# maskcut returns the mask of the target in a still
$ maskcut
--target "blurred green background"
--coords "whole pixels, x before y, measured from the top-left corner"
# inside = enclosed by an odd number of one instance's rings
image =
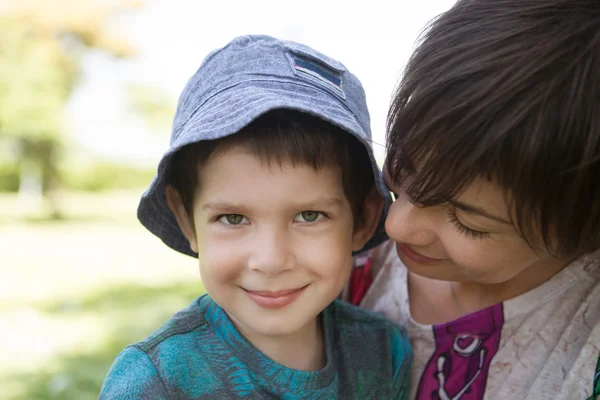
[[[47,220],[41,211],[34,212],[14,194],[0,194],[0,277],[0,398],[4,400],[29,399],[97,399],[100,387],[113,359],[126,345],[142,339],[174,313],[188,304],[203,291],[194,260],[185,258],[169,250],[137,223],[135,212],[139,193],[135,191],[110,191],[105,193],[62,192],[58,200],[61,205],[62,220]]]
[[[203,292],[195,261],[171,251],[139,225],[135,217],[138,198],[153,176],[153,169],[148,165],[95,153],[76,140],[77,129],[72,129],[66,116],[70,101],[84,76],[85,57],[97,53],[105,62],[116,65],[136,58],[136,49],[126,36],[114,28],[113,22],[124,15],[138,12],[144,4],[132,1],[98,2],[88,0],[0,2],[0,398],[5,400],[28,399],[97,399],[102,382],[114,358],[126,345],[142,339]],[[174,99],[151,82],[132,82],[125,83],[121,94],[126,113],[140,120],[150,133],[160,130],[166,143]]]

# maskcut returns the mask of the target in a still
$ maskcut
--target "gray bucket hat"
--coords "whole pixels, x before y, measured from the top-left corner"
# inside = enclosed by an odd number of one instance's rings
[[[340,63],[304,45],[261,35],[237,37],[224,47],[209,54],[200,67],[187,83],[180,97],[173,124],[169,149],[160,160],[156,175],[146,192],[142,196],[138,209],[138,218],[143,225],[170,247],[180,252],[197,258],[179,227],[166,202],[166,177],[172,155],[183,146],[204,140],[218,139],[238,132],[259,116],[271,110],[284,108],[309,113],[345,130],[360,140],[369,154],[377,188],[385,200],[386,206],[375,235],[361,251],[368,250],[386,239],[383,223],[391,199],[375,161],[371,145],[370,121],[364,91],[359,80]]]

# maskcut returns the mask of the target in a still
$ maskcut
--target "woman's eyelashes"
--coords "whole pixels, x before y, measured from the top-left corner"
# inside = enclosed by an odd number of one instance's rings
[[[489,232],[484,232],[471,229],[466,226],[462,223],[460,221],[457,217],[455,211],[453,207],[448,208],[448,216],[449,220],[454,226],[458,232],[464,235],[469,238],[477,239],[481,239],[489,237]]]

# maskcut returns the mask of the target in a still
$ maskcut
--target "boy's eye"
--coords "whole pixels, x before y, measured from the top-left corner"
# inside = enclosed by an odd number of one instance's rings
[[[314,222],[321,218],[323,214],[317,211],[303,211],[295,216],[294,221],[301,222]]]
[[[219,221],[225,224],[232,225],[238,225],[244,222],[247,218],[240,214],[227,214],[219,217]]]

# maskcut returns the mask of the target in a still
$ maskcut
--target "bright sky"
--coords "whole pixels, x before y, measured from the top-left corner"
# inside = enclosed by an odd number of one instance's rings
[[[121,18],[116,27],[131,39],[140,54],[135,60],[117,63],[95,53],[85,58],[85,73],[79,89],[74,95],[69,108],[68,122],[72,135],[86,148],[99,155],[149,165],[155,164],[168,145],[170,132],[149,132],[149,128],[126,111],[123,89],[129,82],[155,86],[165,89],[176,99],[187,81],[210,51],[224,45],[236,36],[247,34],[265,34],[306,44],[340,61],[363,82],[367,96],[374,140],[383,145],[386,114],[394,87],[420,33],[429,20],[452,6],[455,0],[410,1],[406,0],[386,1],[375,0],[355,2],[336,0],[310,0],[297,2],[277,0],[146,0],[146,7],[142,10]],[[375,145],[376,154],[383,156],[383,148]]]

